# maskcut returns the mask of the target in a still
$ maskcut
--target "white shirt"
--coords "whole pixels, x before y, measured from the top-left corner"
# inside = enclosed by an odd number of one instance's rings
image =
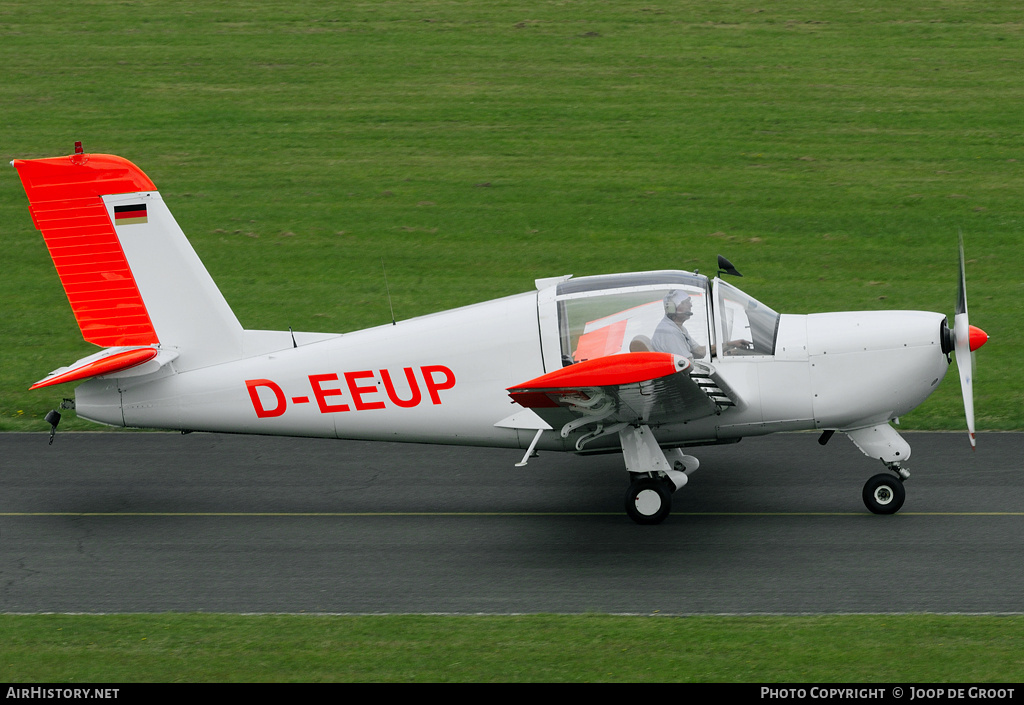
[[[666,352],[683,356],[691,360],[695,357],[693,351],[700,347],[685,329],[675,323],[666,316],[658,325],[651,339],[652,346],[656,352]]]

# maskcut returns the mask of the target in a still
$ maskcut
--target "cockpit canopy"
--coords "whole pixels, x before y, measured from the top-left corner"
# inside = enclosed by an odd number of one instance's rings
[[[665,349],[666,331],[679,336],[679,321],[693,359],[709,361],[713,356],[773,355],[779,315],[733,286],[715,279],[714,290],[718,297],[713,304],[711,282],[703,275],[680,271],[656,271],[569,279],[558,284],[555,297],[558,313],[562,364],[566,365],[613,354],[653,350],[680,354],[677,349]],[[667,313],[675,314],[676,304],[688,300],[689,317],[676,317],[676,329],[671,329]],[[716,350],[715,341],[719,337],[728,342],[721,351]],[[717,309],[721,320],[715,320],[713,313]]]

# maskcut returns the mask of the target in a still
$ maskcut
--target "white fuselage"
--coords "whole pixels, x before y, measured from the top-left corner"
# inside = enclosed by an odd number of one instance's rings
[[[545,289],[352,333],[329,336],[280,333],[246,331],[246,356],[239,360],[189,369],[187,351],[155,375],[91,380],[76,389],[77,413],[85,418],[111,425],[203,431],[527,448],[539,426],[523,420],[532,414],[512,402],[505,390],[561,366],[553,297]],[[713,356],[708,360],[743,403],[718,415],[653,429],[662,447],[721,442],[779,431],[813,429],[851,430],[880,424],[911,411],[934,391],[949,365],[941,343],[942,314],[911,311],[879,311],[780,316],[773,355]],[[562,439],[556,430],[542,435],[539,449],[572,450],[575,436]],[[619,440],[614,435],[588,445],[586,451],[613,449]]]

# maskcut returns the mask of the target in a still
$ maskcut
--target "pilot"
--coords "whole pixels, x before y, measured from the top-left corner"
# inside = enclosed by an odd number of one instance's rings
[[[705,357],[706,347],[698,344],[683,326],[693,316],[692,305],[689,294],[682,290],[670,290],[664,298],[665,317],[658,325],[651,339],[651,346],[655,352],[666,352],[686,357],[691,360],[695,357],[700,358]]]

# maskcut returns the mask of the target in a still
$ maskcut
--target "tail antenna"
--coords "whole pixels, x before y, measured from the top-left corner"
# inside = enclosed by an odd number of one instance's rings
[[[392,318],[392,325],[396,325],[396,320],[395,316],[388,282],[386,274],[386,268],[382,257],[381,261],[385,284],[387,296]]]

